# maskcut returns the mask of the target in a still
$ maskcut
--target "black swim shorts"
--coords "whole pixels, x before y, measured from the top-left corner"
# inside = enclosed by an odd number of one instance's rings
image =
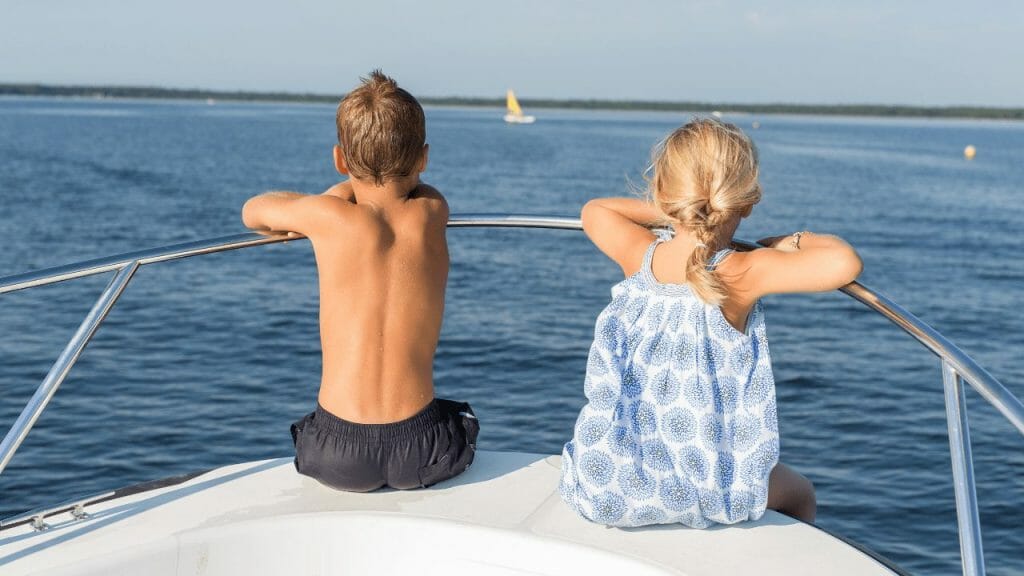
[[[407,419],[389,424],[362,424],[346,421],[328,412],[318,404],[316,410],[292,425],[291,432],[296,449],[295,466],[299,473],[311,477],[332,488],[349,491],[364,492],[387,486],[397,489],[408,489],[426,487],[455,476],[467,469],[473,461],[479,425],[469,404],[434,398],[422,411]]]

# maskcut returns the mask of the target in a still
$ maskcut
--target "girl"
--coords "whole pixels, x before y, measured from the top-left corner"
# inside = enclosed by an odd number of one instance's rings
[[[834,290],[854,280],[862,269],[858,254],[840,238],[803,232],[761,240],[766,248],[741,253],[728,249],[735,230],[761,198],[756,151],[751,141],[733,125],[702,118],[677,129],[655,149],[648,179],[650,202],[633,199],[598,199],[588,202],[581,212],[584,230],[597,247],[619,265],[627,278],[612,288],[612,301],[598,317],[588,361],[584,390],[588,401],[578,417],[573,438],[563,449],[561,495],[579,514],[596,522],[622,527],[675,522],[698,528],[760,518],[768,507],[812,523],[816,508],[813,484],[778,460],[779,449],[774,384],[760,297],[770,294]],[[669,224],[675,233],[656,237],[650,227]]]

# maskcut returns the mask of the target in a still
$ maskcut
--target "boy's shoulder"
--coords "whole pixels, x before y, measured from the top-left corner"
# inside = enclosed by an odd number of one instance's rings
[[[429,184],[419,183],[410,195],[410,199],[422,201],[428,208],[441,211],[442,209],[447,215],[448,207],[446,198],[438,190]]]
[[[366,227],[389,227],[399,220],[404,221],[406,225],[434,227],[446,227],[450,209],[443,195],[435,187],[422,183],[418,184],[409,194],[402,207],[394,205],[387,207],[360,203],[351,184],[347,180],[332,187],[318,197],[321,210],[332,213],[337,223],[332,227],[335,234],[344,228],[356,233],[364,232]],[[392,213],[391,217],[382,220],[383,213]]]
[[[318,197],[325,199],[324,200],[325,205],[336,205],[342,208],[345,204],[350,205],[354,204],[355,194],[351,182],[346,180],[334,185]]]
[[[449,207],[446,198],[434,187],[421,182],[408,196],[408,203],[416,206],[415,212],[419,213],[423,223],[429,227],[446,227],[449,216]]]

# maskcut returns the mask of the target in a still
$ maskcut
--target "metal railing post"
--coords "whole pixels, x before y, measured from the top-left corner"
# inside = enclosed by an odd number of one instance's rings
[[[963,570],[964,576],[984,576],[985,572],[980,523],[973,468],[969,430],[965,401],[963,381],[952,365],[943,358],[942,369],[947,423],[953,475],[957,520]]]
[[[121,268],[98,299],[49,371],[47,375],[0,444],[0,474],[5,469],[8,463],[56,392],[96,331],[126,287],[139,265],[139,261],[133,261]]]

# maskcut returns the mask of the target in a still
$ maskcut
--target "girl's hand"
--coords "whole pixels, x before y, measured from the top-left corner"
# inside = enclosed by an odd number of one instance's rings
[[[810,235],[808,232],[798,232],[790,235],[769,237],[758,240],[757,244],[785,252],[794,252],[800,249],[800,242],[802,237]]]

